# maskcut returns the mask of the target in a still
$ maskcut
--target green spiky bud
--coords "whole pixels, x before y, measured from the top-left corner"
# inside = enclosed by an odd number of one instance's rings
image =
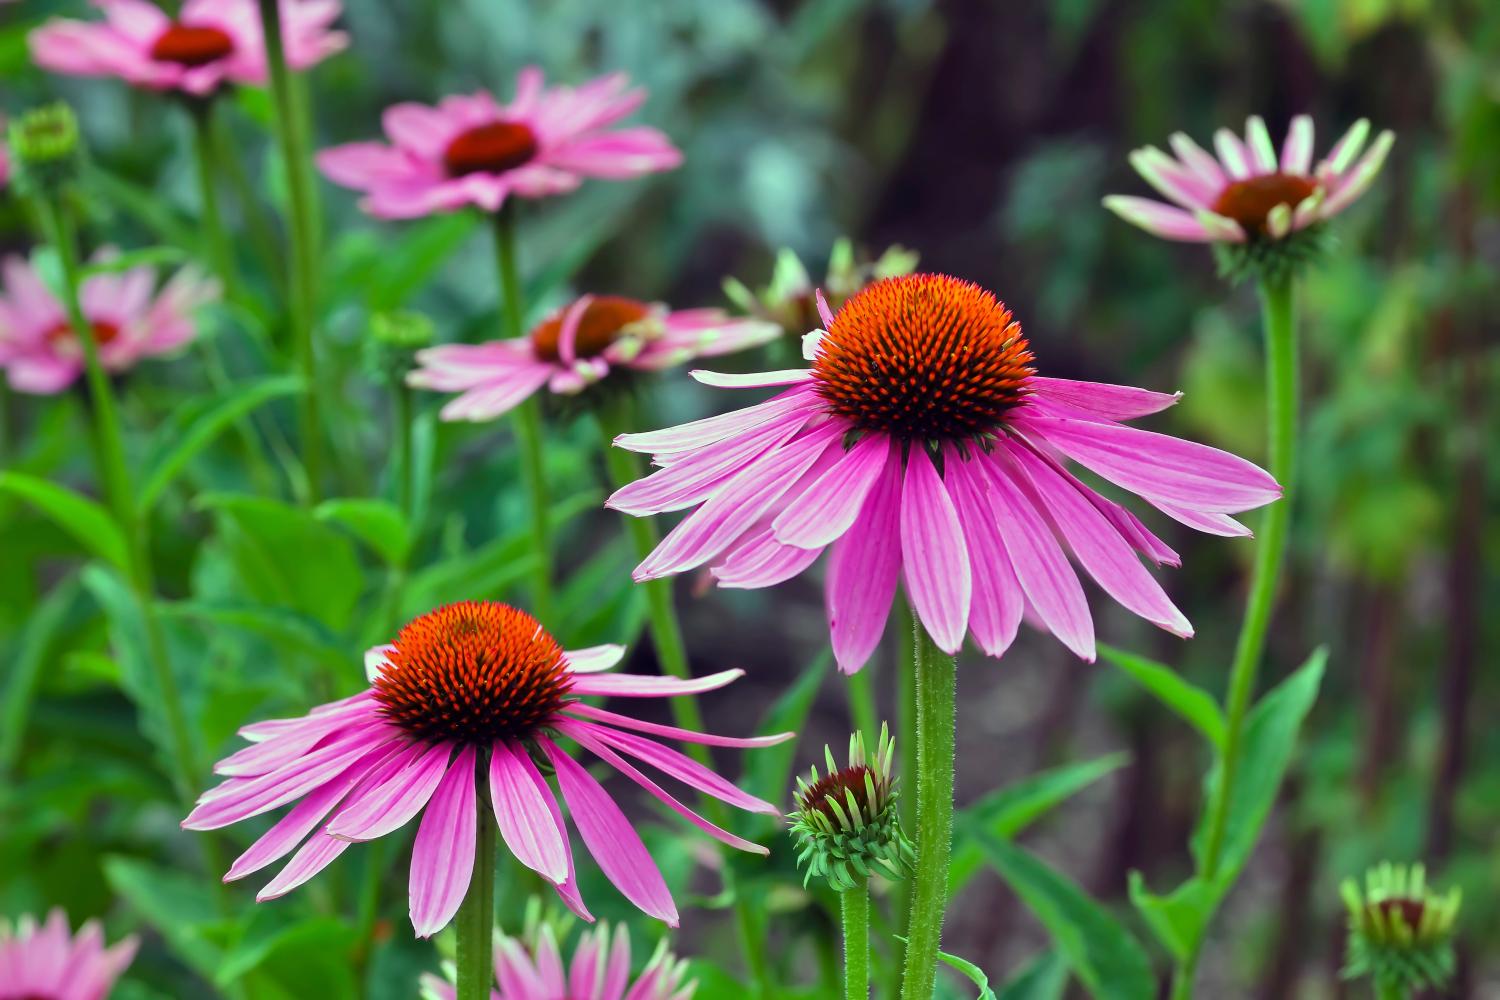
[[[1280,238],[1254,232],[1243,242],[1215,240],[1213,250],[1220,276],[1236,285],[1248,279],[1284,282],[1298,275],[1303,269],[1325,257],[1335,247],[1335,235],[1326,223],[1318,222],[1300,229],[1286,232]],[[1272,211],[1269,224],[1276,225],[1284,213],[1289,217],[1290,211],[1283,205]]]
[[[1355,879],[1345,880],[1340,890],[1349,912],[1349,933],[1345,978],[1371,977],[1378,991],[1409,991],[1443,987],[1454,974],[1455,962],[1452,940],[1462,897],[1458,888],[1440,895],[1427,885],[1423,865],[1395,865],[1386,861],[1366,873],[1363,893]]]
[[[815,292],[821,288],[830,308],[836,312],[847,299],[873,281],[914,272],[918,261],[917,253],[898,246],[889,247],[876,260],[860,259],[849,239],[841,238],[834,244],[823,280],[815,284],[807,269],[794,252],[784,247],[778,252],[770,283],[756,293],[737,279],[725,278],[724,293],[736,307],[745,313],[777,324],[790,334],[797,337],[824,326],[816,307]]]
[[[403,379],[412,366],[415,352],[432,344],[435,339],[435,328],[431,319],[422,313],[410,310],[397,310],[372,314],[369,323],[369,336],[365,344],[365,361],[367,369],[375,377],[392,383]]]
[[[8,134],[9,145],[16,170],[15,181],[20,192],[29,196],[42,196],[54,193],[64,184],[76,176],[81,160],[81,143],[77,119],[71,107],[61,101],[31,109],[10,123]]]
[[[798,846],[798,865],[804,868],[804,887],[815,877],[825,878],[833,889],[843,892],[864,884],[873,874],[897,881],[907,876],[916,858],[912,847],[902,831],[897,810],[897,788],[892,773],[894,742],[883,724],[879,744],[874,753],[868,751],[861,733],[850,738],[847,767],[838,768],[830,748],[825,747],[826,773],[821,776],[814,765],[807,778],[798,777],[797,808],[790,816],[790,830]]]

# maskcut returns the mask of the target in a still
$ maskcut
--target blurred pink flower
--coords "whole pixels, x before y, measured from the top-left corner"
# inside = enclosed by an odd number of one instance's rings
[[[92,0],[105,16],[101,23],[55,18],[32,32],[29,40],[33,57],[41,67],[67,75],[117,77],[136,86],[154,90],[176,90],[197,96],[209,95],[225,84],[265,85],[268,78],[267,59],[257,0],[186,0],[175,20],[148,0]],[[330,28],[342,11],[339,0],[281,0],[287,62],[294,69],[304,69],[347,47],[348,35]]]
[[[758,320],[734,318],[717,309],[670,310],[665,306],[622,297],[586,295],[558,310],[523,338],[472,345],[453,344],[430,348],[417,353],[418,366],[407,378],[414,387],[462,393],[442,408],[443,419],[481,421],[497,418],[545,386],[555,394],[577,394],[608,376],[614,367],[653,372],[697,358],[725,354],[774,340],[782,331],[774,324]]]
[[[105,949],[102,930],[96,921],[86,921],[76,936],[70,936],[66,917],[61,909],[54,909],[41,927],[29,916],[21,917],[13,931],[7,921],[0,920],[0,1000],[30,1000],[35,997],[50,1000],[103,1000],[135,955],[138,940],[130,936],[110,948]]]
[[[435,107],[414,103],[395,104],[383,113],[384,130],[391,143],[359,142],[324,150],[316,159],[323,172],[336,183],[367,193],[361,205],[372,216],[409,219],[473,205],[495,212],[508,197],[536,198],[572,191],[587,177],[619,179],[674,168],[681,163],[681,154],[659,130],[643,126],[615,129],[607,128],[636,109],[645,98],[645,89],[626,90],[627,77],[617,72],[580,86],[544,88],[542,71],[530,66],[520,72],[514,101],[501,105],[487,91],[449,97]]]
[[[1314,127],[1308,115],[1294,117],[1279,157],[1261,117],[1249,117],[1244,141],[1225,128],[1214,134],[1217,159],[1180,131],[1169,139],[1176,158],[1150,145],[1131,153],[1130,162],[1149,183],[1178,207],[1135,196],[1110,195],[1103,204],[1131,223],[1166,239],[1199,242],[1222,241],[1240,243],[1257,238],[1279,239],[1340,213],[1369,188],[1394,142],[1393,132],[1383,131],[1361,158],[1357,159],[1371,129],[1367,120],[1358,120],[1314,168],[1312,164]]]
[[[538,933],[535,948],[528,949],[522,942],[503,934],[497,937],[494,961],[499,990],[491,990],[491,1000],[690,1000],[696,989],[696,982],[682,983],[688,969],[662,943],[638,978],[630,981],[631,953],[628,929],[623,923],[612,929],[604,923],[582,934],[574,950],[571,965],[566,968],[551,927],[544,924]],[[422,1000],[455,1000],[455,987],[430,973],[422,978]]]
[[[615,445],[652,454],[660,470],[613,493],[607,505],[638,517],[697,506],[634,571],[639,581],[708,566],[721,587],[755,588],[775,585],[804,571],[831,546],[825,599],[833,649],[841,670],[858,671],[879,642],[899,580],[923,625],[941,648],[956,654],[968,633],[992,657],[1007,650],[1023,617],[1089,660],[1095,655],[1093,623],[1086,598],[1066,551],[1121,605],[1164,629],[1187,637],[1192,628],[1137,557],[1176,566],[1179,557],[1127,510],[1075,478],[1064,466],[1069,458],[1193,528],[1221,535],[1247,534],[1228,514],[1271,503],[1281,492],[1268,473],[1228,453],[1120,423],[1168,408],[1178,397],[1135,388],[1036,376],[1021,328],[1001,302],[976,285],[943,275],[919,274],[881,280],[854,294],[834,316],[819,302],[827,329],[807,336],[805,350],[812,367],[744,376],[693,372],[700,381],[723,388],[787,387],[777,397],[746,409],[655,432],[622,435]]]
[[[597,780],[554,741],[558,735],[569,738],[713,837],[741,850],[765,854],[765,849],[707,822],[625,759],[633,758],[739,809],[775,814],[774,805],[750,796],[682,754],[637,732],[723,747],[760,747],[782,742],[793,734],[747,739],[712,736],[638,720],[584,703],[582,697],[656,698],[718,690],[743,674],[735,670],[687,681],[663,676],[602,675],[624,655],[619,645],[565,652],[531,615],[496,602],[462,602],[437,609],[408,623],[392,644],[367,653],[368,691],[314,709],[305,717],[256,723],[240,731],[252,744],[218,763],[215,770],[227,779],[204,794],[182,825],[195,831],[222,828],[299,800],[296,806],[234,862],[225,880],[242,878],[301,848],[256,898],[275,899],[309,880],[355,842],[370,841],[394,832],[421,812],[410,869],[410,916],[417,935],[428,938],[454,916],[470,885],[476,844],[476,775],[487,775],[490,803],[503,840],[518,860],[550,882],[573,912],[591,920],[577,889],[570,843],[557,802],[536,761],[552,770],[581,838],[611,882],[642,911],[676,926],[677,910],[661,874],[630,822]]]
[[[166,354],[191,341],[196,333],[192,310],[219,297],[219,284],[189,267],[179,271],[153,296],[156,273],[149,265],[113,272],[94,273],[83,280],[79,304],[93,329],[104,367],[113,373],[129,369],[144,357]],[[62,303],[51,291],[36,269],[21,257],[7,257],[0,266],[4,281],[0,294],[0,366],[6,370],[10,385],[18,391],[37,394],[55,394],[67,388],[84,370],[84,355]]]

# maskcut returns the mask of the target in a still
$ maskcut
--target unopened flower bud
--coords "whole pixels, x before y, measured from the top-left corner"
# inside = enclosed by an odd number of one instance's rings
[[[50,194],[75,176],[81,159],[80,135],[76,116],[70,107],[61,101],[29,110],[10,123],[8,131],[9,146],[16,171],[16,183],[21,193],[34,196]]]
[[[1370,977],[1380,992],[1442,988],[1454,974],[1455,962],[1452,939],[1462,897],[1458,888],[1440,896],[1427,885],[1422,864],[1407,866],[1385,862],[1367,872],[1363,893],[1355,879],[1346,880],[1340,890],[1350,913],[1347,961],[1344,973],[1346,978]]]

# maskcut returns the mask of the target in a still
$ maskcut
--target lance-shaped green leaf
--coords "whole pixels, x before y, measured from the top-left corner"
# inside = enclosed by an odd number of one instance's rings
[[[1217,748],[1223,748],[1225,734],[1225,720],[1217,702],[1210,694],[1187,680],[1167,666],[1100,643],[1097,650],[1100,656],[1124,672],[1160,702],[1199,731]]]
[[[126,539],[107,510],[97,502],[56,483],[23,473],[7,471],[0,474],[0,492],[6,492],[30,504],[77,540],[89,551],[121,569],[128,565]]]

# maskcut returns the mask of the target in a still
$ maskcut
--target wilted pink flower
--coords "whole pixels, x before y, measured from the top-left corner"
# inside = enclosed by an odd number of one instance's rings
[[[116,77],[136,86],[160,91],[175,90],[198,96],[209,95],[225,84],[264,85],[268,80],[267,58],[257,0],[186,0],[175,19],[147,0],[92,0],[106,18],[101,23],[55,18],[30,34],[32,56],[41,67],[68,75]],[[330,27],[342,11],[339,0],[280,0],[287,64],[296,69],[306,68],[347,47],[347,35]]]
[[[721,587],[772,586],[804,571],[831,545],[826,609],[837,662],[850,673],[862,667],[880,639],[900,579],[922,624],[940,647],[955,654],[969,633],[984,652],[997,657],[1011,644],[1022,617],[1055,635],[1079,655],[1092,660],[1095,647],[1090,609],[1066,551],[1125,608],[1178,635],[1190,635],[1192,628],[1136,557],[1176,566],[1179,557],[1127,510],[1076,479],[1064,466],[1068,458],[1197,530],[1226,535],[1247,533],[1229,514],[1269,503],[1281,492],[1266,472],[1225,452],[1121,424],[1171,406],[1177,396],[1127,387],[1036,376],[1021,327],[1002,303],[976,285],[943,275],[919,274],[882,280],[857,293],[806,340],[811,368],[742,376],[694,372],[699,381],[725,388],[789,387],[765,403],[674,428],[619,437],[617,446],[652,453],[660,470],[615,492],[608,506],[639,516],[696,507],[635,570],[636,579],[658,578],[708,564]]]
[[[628,928],[622,924],[613,929],[603,924],[582,934],[575,948],[570,968],[565,966],[551,928],[544,924],[538,933],[536,946],[529,950],[521,941],[504,935],[497,936],[494,960],[499,989],[490,991],[492,1000],[690,1000],[696,990],[696,982],[682,983],[687,971],[686,963],[675,958],[663,941],[639,977],[630,981],[631,955]],[[455,1000],[455,987],[430,973],[422,978],[422,1000]]]
[[[548,880],[571,909],[591,920],[576,887],[571,849],[559,806],[536,760],[553,770],[578,832],[608,879],[640,910],[676,926],[677,910],[663,878],[628,819],[590,773],[554,741],[558,735],[569,738],[712,836],[741,850],[765,854],[765,849],[707,822],[630,763],[630,757],[740,809],[775,814],[775,806],[742,792],[717,774],[638,732],[715,746],[758,747],[782,742],[793,734],[749,739],[718,737],[645,722],[583,703],[580,697],[663,697],[717,690],[743,674],[736,669],[689,681],[657,676],[601,675],[622,657],[623,647],[606,645],[566,653],[531,615],[496,602],[464,602],[437,609],[406,624],[394,642],[367,654],[368,691],[316,708],[306,717],[257,723],[240,730],[254,744],[219,762],[215,770],[227,779],[203,795],[182,826],[197,830],[219,829],[299,800],[296,806],[234,862],[225,880],[242,878],[301,848],[256,898],[274,899],[305,883],[354,843],[385,837],[421,813],[410,870],[410,916],[418,936],[429,937],[449,923],[469,888],[476,845],[476,775],[487,775],[490,803],[503,840],[519,861]]]
[[[395,104],[384,112],[383,128],[391,143],[359,142],[325,150],[316,157],[321,170],[335,182],[367,193],[361,204],[369,214],[386,218],[418,217],[474,205],[492,212],[509,197],[537,198],[572,191],[587,177],[619,179],[674,168],[681,162],[681,154],[661,132],[650,127],[607,128],[636,109],[645,99],[645,89],[626,90],[627,77],[617,72],[581,86],[544,88],[542,71],[530,66],[519,73],[515,99],[502,106],[486,91],[448,97],[435,107],[412,103]]]
[[[86,921],[75,938],[70,935],[66,916],[61,909],[53,909],[44,925],[38,926],[31,916],[21,917],[13,931],[8,922],[0,919],[0,1000],[103,1000],[134,956],[138,942],[132,935],[110,948],[105,948],[102,930],[96,921]]]
[[[416,355],[419,367],[407,376],[411,386],[461,393],[441,410],[443,419],[480,421],[497,418],[545,386],[555,394],[576,394],[606,377],[614,367],[652,372],[696,358],[724,354],[777,339],[781,329],[761,320],[732,318],[718,309],[670,310],[665,306],[622,297],[585,295],[554,313],[524,337],[475,345],[452,344],[426,349]]]
[[[1292,122],[1279,157],[1261,117],[1249,117],[1244,141],[1222,128],[1214,136],[1217,159],[1180,132],[1169,138],[1177,158],[1149,146],[1131,153],[1131,164],[1152,186],[1180,208],[1141,197],[1111,195],[1103,203],[1125,220],[1166,239],[1200,242],[1222,241],[1240,243],[1256,238],[1278,239],[1340,213],[1369,188],[1395,140],[1391,131],[1383,131],[1362,158],[1356,160],[1370,132],[1368,120],[1356,122],[1316,167],[1312,166],[1314,128],[1310,117],[1299,114]]]
[[[92,327],[104,367],[113,373],[129,369],[144,357],[168,353],[192,340],[196,332],[192,310],[218,297],[219,284],[188,267],[179,271],[153,296],[156,272],[147,265],[119,271],[95,273],[84,279],[80,291],[81,309]],[[8,257],[0,267],[5,282],[0,294],[0,366],[6,369],[10,385],[19,392],[54,395],[69,386],[85,369],[84,355],[62,303],[53,294],[36,270],[22,257]]]

